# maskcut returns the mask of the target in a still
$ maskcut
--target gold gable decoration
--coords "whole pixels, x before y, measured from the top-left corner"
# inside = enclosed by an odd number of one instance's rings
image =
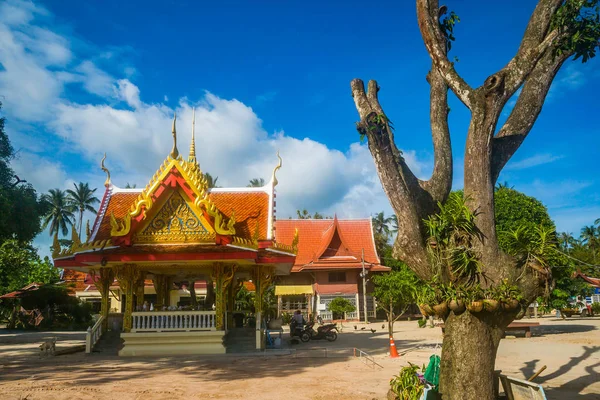
[[[215,236],[213,231],[201,214],[197,215],[179,192],[175,191],[167,200],[153,217],[134,237],[134,241],[142,243],[180,242],[214,242]]]
[[[111,236],[125,236],[130,232],[131,226],[131,218],[139,216],[144,208],[144,220],[149,210],[153,208],[154,204],[152,197],[163,181],[172,169],[176,168],[185,181],[189,183],[190,187],[196,196],[195,204],[198,208],[203,207],[214,220],[215,231],[219,234],[224,235],[235,235],[235,217],[233,213],[227,221],[221,213],[210,199],[208,189],[208,184],[197,163],[184,160],[180,155],[174,158],[169,155],[132,205],[129,212],[120,220],[111,215]]]

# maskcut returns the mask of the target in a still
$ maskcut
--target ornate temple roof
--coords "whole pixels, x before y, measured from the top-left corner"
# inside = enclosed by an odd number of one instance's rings
[[[68,249],[61,249],[56,235],[53,247],[53,256],[58,266],[72,267],[97,264],[101,259],[105,262],[150,261],[182,261],[181,254],[189,261],[252,259],[263,262],[284,256],[289,264],[295,256],[296,237],[292,236],[289,241],[277,241],[274,237],[276,171],[282,166],[280,157],[269,182],[262,187],[240,188],[209,188],[208,183],[196,160],[195,148],[193,139],[188,160],[183,159],[176,146],[175,118],[173,124],[173,149],[144,189],[122,189],[113,184],[108,170],[104,165],[105,155],[100,166],[107,175],[104,194],[94,224],[88,231],[86,241],[82,244],[76,231],[72,229],[72,246]]]
[[[332,219],[300,219],[278,220],[276,224],[275,236],[276,240],[286,242],[292,240],[295,234],[299,238],[297,255],[291,272],[356,268],[362,268],[361,253],[364,248],[365,267],[373,271],[389,271],[388,267],[382,266],[376,251],[372,227],[371,219],[353,219],[343,220],[336,217]]]

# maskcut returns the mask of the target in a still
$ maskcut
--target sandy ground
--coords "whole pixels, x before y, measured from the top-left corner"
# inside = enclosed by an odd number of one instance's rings
[[[416,321],[395,323],[396,346],[403,355],[398,360],[387,357],[388,339],[381,323],[371,325],[362,330],[363,325],[345,324],[336,343],[314,342],[295,346],[295,356],[270,353],[266,356],[199,356],[164,358],[125,358],[99,353],[86,356],[82,353],[40,359],[37,347],[43,337],[58,336],[58,348],[71,344],[82,343],[83,333],[52,333],[18,334],[0,331],[0,399],[120,399],[238,399],[261,400],[290,398],[319,400],[348,399],[385,399],[390,378],[409,361],[420,365],[427,362],[430,355],[439,351],[436,347],[442,340],[441,328],[417,328]],[[600,318],[574,318],[563,320],[547,317],[537,320],[542,326],[534,329],[532,339],[508,337],[502,341],[498,353],[497,368],[514,377],[528,377],[545,364],[547,368],[536,381],[544,386],[549,399],[600,400]],[[370,353],[381,367],[367,365],[353,355],[355,347]]]

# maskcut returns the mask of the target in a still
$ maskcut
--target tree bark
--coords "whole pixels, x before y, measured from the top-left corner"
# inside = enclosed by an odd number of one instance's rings
[[[451,313],[445,322],[445,330],[440,368],[440,393],[444,400],[495,400],[494,391],[494,379],[495,361],[498,347],[506,327],[511,322],[509,317],[498,319],[494,314],[482,315],[474,315],[467,311],[457,316]]]
[[[191,305],[194,310],[196,310],[198,306],[196,295],[195,286],[195,281],[189,281],[189,289],[190,295]]]

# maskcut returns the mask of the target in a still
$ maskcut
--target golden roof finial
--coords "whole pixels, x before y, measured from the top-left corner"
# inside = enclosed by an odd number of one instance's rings
[[[173,126],[172,124],[173,144],[173,148],[170,154],[170,158],[177,159],[179,155],[179,153],[177,147],[176,127],[176,115],[174,112]]]
[[[197,162],[196,158],[195,147],[195,108],[193,108],[192,129],[192,136],[189,155],[188,160],[190,162],[195,163]]]
[[[104,156],[101,161],[101,169],[106,173],[107,177],[104,184],[107,187],[111,185],[111,181],[110,174],[109,170],[105,167],[104,162],[106,158],[106,153],[104,153]]]
[[[282,159],[279,154],[279,149],[276,154],[279,160],[279,161],[278,165],[274,168],[272,175],[272,179],[271,179],[273,183],[273,187],[275,187],[278,183],[278,181],[276,177],[276,173],[282,166]]]

